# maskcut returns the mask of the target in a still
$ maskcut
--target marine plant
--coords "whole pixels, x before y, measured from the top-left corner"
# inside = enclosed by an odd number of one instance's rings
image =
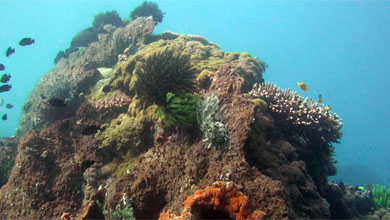
[[[161,23],[163,19],[164,13],[159,9],[157,4],[153,2],[144,1],[141,5],[136,8],[131,12],[130,17],[133,21],[134,20],[139,17],[145,17],[152,16],[154,21],[157,23]]]
[[[373,201],[376,209],[377,208],[390,208],[390,188],[382,185],[376,184],[374,184],[373,187],[372,191],[373,197]]]
[[[203,141],[208,144],[208,147],[213,146],[217,148],[223,145],[228,139],[227,132],[223,123],[223,116],[224,108],[219,106],[219,100],[217,96],[213,94],[207,95],[204,99],[200,99],[197,104],[197,119],[199,127],[203,134]]]
[[[93,29],[98,33],[104,32],[104,31],[103,27],[107,24],[110,24],[114,26],[119,27],[123,25],[122,20],[119,15],[114,9],[113,11],[109,11],[102,13],[97,14],[94,19],[93,22]]]
[[[184,93],[174,94],[169,92],[166,96],[166,104],[162,106],[156,107],[156,114],[161,118],[164,125],[167,126],[175,126],[190,125],[196,123],[196,104],[198,100],[198,97],[193,95],[189,93]]]
[[[163,50],[165,51],[153,53],[136,64],[135,74],[137,78],[135,88],[135,92],[141,100],[148,101],[159,106],[166,106],[166,97],[167,93],[171,93],[176,94],[190,92],[195,89],[195,71],[190,64],[188,56],[181,56],[176,54],[171,50]]]
[[[103,204],[98,200],[96,200],[96,202],[99,208],[102,209],[104,217],[105,215],[107,219],[120,220],[135,220],[134,214],[133,213],[133,209],[131,205],[128,197],[126,193],[124,193],[121,198],[121,202],[120,203],[116,205],[115,210],[112,210],[110,207],[110,212],[106,209],[104,209]]]

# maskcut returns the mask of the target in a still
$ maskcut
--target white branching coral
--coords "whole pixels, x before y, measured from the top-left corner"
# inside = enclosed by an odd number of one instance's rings
[[[261,98],[267,102],[270,110],[278,116],[282,120],[298,126],[305,127],[327,135],[321,135],[331,142],[337,142],[337,140],[341,138],[341,131],[342,123],[338,115],[330,111],[330,107],[317,103],[312,99],[304,98],[298,95],[297,92],[291,92],[290,89],[283,90],[271,83],[264,83],[260,84],[255,84],[250,92],[250,95],[255,98]]]
[[[217,148],[227,141],[228,137],[227,136],[227,132],[223,123],[223,111],[224,109],[219,106],[219,100],[216,95],[212,94],[207,96],[203,99],[199,100],[197,104],[197,118],[200,129],[203,134],[203,142],[208,143],[208,147],[213,146]]]

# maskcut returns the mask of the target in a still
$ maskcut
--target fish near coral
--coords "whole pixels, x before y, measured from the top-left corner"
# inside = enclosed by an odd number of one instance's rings
[[[319,94],[318,100],[319,101],[317,102],[322,104],[323,102],[322,96],[323,95]]]
[[[308,90],[309,92],[309,89],[307,85],[303,82],[297,82],[297,84],[302,90],[307,92]]]
[[[6,103],[6,108],[11,109],[14,107],[13,105],[8,103],[7,105]]]
[[[2,64],[0,64],[0,71],[1,71],[5,70],[5,66]]]

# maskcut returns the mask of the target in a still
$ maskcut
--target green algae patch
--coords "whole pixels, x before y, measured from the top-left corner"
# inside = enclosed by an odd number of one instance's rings
[[[95,135],[101,142],[100,147],[116,146],[117,149],[121,149],[126,148],[131,149],[135,147],[139,144],[140,140],[139,134],[141,133],[140,128],[142,126],[140,121],[136,118],[132,118],[125,114],[120,114],[117,119],[112,120],[110,124],[104,132],[99,132]]]
[[[137,51],[137,53],[131,56],[124,62],[119,63],[120,67],[118,67],[110,79],[109,83],[113,88],[123,90],[126,94],[134,95],[134,90],[137,80],[134,73],[137,68],[138,63],[157,53],[162,53],[167,50],[172,51],[175,56],[189,56],[191,66],[196,70],[197,80],[201,85],[205,78],[210,78],[219,68],[229,63],[233,65],[235,72],[241,75],[246,80],[248,80],[248,89],[253,83],[263,81],[262,74],[267,66],[265,63],[252,56],[245,52],[241,53],[236,52],[230,53],[225,53],[215,44],[208,42],[205,38],[198,36],[171,34],[170,37],[163,37],[159,41],[157,36],[154,42],[145,45]]]
[[[257,98],[253,99],[251,101],[255,106],[259,108],[261,112],[265,112],[268,108],[268,106],[267,101],[266,103],[263,99]]]
[[[123,157],[114,159],[112,162],[108,164],[110,172],[115,177],[120,177],[131,172],[131,170],[135,164],[137,160],[137,155],[133,155],[135,154],[132,152],[127,152]]]

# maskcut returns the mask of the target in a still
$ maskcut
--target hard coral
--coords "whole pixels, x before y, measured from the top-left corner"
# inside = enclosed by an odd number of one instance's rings
[[[318,105],[314,100],[309,101],[308,98],[305,99],[297,94],[297,92],[292,92],[288,89],[284,91],[273,84],[267,83],[255,84],[253,88],[250,92],[253,98],[260,98],[266,101],[270,110],[281,120],[297,128],[300,127],[309,129],[319,133],[326,142],[336,142],[342,137],[341,130],[342,124],[340,119],[337,114],[330,112],[330,108],[328,106]]]
[[[166,101],[166,94],[170,92],[176,94],[183,92],[191,92],[195,87],[195,71],[192,67],[187,56],[182,56],[175,54],[173,50],[165,50],[161,52],[154,53],[144,59],[136,65],[135,73],[137,77],[137,81],[135,86],[137,95],[142,99],[151,102],[160,106],[164,106]]]
[[[125,95],[120,94],[116,94],[114,95],[91,103],[91,104],[96,110],[104,115],[108,114],[113,111],[114,112],[116,112],[121,109],[127,109],[127,108],[131,102],[131,98]]]
[[[131,19],[134,20],[138,18],[139,17],[145,17],[152,16],[154,21],[157,23],[161,23],[164,15],[164,13],[159,9],[157,4],[153,2],[152,2],[144,1],[141,6],[139,6],[132,11],[130,15]]]
[[[212,186],[202,190],[197,190],[194,195],[188,197],[184,203],[184,209],[182,212],[180,217],[170,216],[169,211],[160,214],[160,219],[180,219],[194,219],[217,218],[229,218],[238,220],[249,219],[264,219],[265,213],[259,210],[251,211],[250,205],[247,197],[239,191],[239,187],[231,182],[215,182]]]

